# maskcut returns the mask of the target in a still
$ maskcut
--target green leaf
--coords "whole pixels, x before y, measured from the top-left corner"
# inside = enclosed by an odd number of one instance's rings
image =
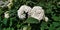
[[[54,26],[52,25],[50,25],[49,30],[54,30]]]
[[[41,25],[41,30],[48,29],[47,23],[46,22],[42,22]]]
[[[22,25],[19,24],[17,24],[17,28],[18,28]]]
[[[3,30],[6,30],[6,28],[3,28]]]
[[[0,17],[0,22],[1,20],[1,15]]]
[[[14,28],[10,28],[10,27],[5,30],[14,30]]]
[[[12,22],[10,22],[10,26],[12,26]]]
[[[31,26],[28,26],[27,30],[31,30]]]
[[[30,17],[25,21],[28,23],[39,23],[39,21],[37,19]]]
[[[7,25],[7,19],[5,17],[3,20],[3,24]]]
[[[3,12],[0,8],[0,15],[4,12],[4,10]]]
[[[52,26],[53,24],[54,26],[55,27],[60,26],[60,23],[58,22],[53,22]]]
[[[56,30],[60,30],[60,26],[59,28],[56,28]]]
[[[50,25],[49,30],[53,30],[57,27],[60,26],[60,24],[57,22],[52,22],[54,23]]]
[[[60,17],[54,16],[51,17],[55,20],[53,21],[60,21]]]

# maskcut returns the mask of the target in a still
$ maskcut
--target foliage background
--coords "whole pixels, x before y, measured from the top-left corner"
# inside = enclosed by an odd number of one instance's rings
[[[28,27],[27,30],[60,30],[60,0],[15,0],[13,1],[13,5],[11,9],[8,9],[8,8],[0,8],[0,30],[22,30],[25,29],[27,27]],[[30,21],[27,21],[27,23],[24,23],[24,21],[23,21],[18,18],[18,16],[17,16],[17,10],[19,9],[20,6],[25,4],[25,5],[31,6],[31,7],[34,7],[34,6],[41,6],[44,10],[45,11],[45,14],[49,18],[49,21],[48,22],[42,21],[40,23],[36,23],[36,21],[33,20],[33,19],[30,19]],[[10,14],[10,17],[8,19],[4,18],[4,13],[5,11],[9,11]],[[30,23],[30,26],[28,26],[28,23]],[[29,19],[26,19],[29,20]],[[33,22],[35,22],[33,23]],[[24,27],[25,27],[25,28]]]

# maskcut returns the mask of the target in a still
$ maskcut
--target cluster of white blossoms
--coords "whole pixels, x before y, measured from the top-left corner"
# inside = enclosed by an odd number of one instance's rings
[[[31,12],[31,14],[32,12],[31,17],[33,17],[39,20],[42,20],[44,15],[44,9],[43,11],[42,7],[36,6],[32,8]]]
[[[29,17],[32,17],[39,20],[40,22],[43,18],[46,22],[48,21],[48,17],[45,17],[44,10],[43,11],[42,7],[38,6],[35,6],[32,8],[28,6],[24,5],[23,5],[19,8],[18,13],[19,18],[23,19],[27,17],[24,17],[27,15],[23,14],[24,11],[29,13],[27,14],[31,16]]]
[[[26,14],[23,13],[26,13],[31,11],[31,7],[24,5],[23,5],[19,8],[18,13],[18,15],[20,19],[22,19],[26,18]],[[29,14],[30,13],[28,13],[28,14]]]
[[[9,11],[6,11],[4,14],[5,18],[9,18]]]

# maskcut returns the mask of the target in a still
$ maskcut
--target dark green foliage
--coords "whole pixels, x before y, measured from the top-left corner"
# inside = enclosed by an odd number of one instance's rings
[[[26,23],[39,23],[39,21],[37,19],[30,17],[26,20]]]

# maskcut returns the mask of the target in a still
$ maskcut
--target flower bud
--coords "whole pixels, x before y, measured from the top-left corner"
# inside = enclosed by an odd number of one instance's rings
[[[45,21],[47,22],[48,21],[48,17],[45,17]]]

